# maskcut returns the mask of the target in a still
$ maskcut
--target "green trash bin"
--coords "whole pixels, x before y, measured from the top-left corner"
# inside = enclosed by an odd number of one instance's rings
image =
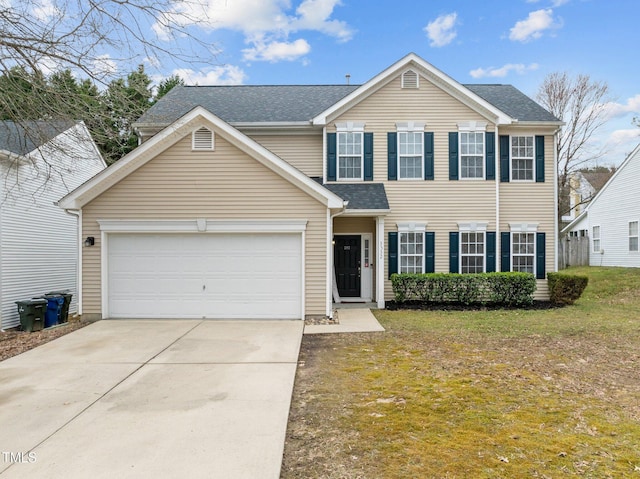
[[[45,299],[36,299],[38,298],[21,301],[16,301],[18,308],[18,312],[20,316],[21,327],[23,331],[31,332],[43,330],[48,301]]]
[[[64,302],[61,308],[59,318],[59,323],[67,323],[69,314],[69,309],[72,298],[72,293],[68,290],[62,290],[60,291],[53,291],[48,293],[44,296],[51,296],[58,295],[63,296]]]

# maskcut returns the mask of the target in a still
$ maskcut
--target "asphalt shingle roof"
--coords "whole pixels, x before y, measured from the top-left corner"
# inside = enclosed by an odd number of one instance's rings
[[[344,200],[348,201],[347,210],[360,210],[364,209],[383,210],[389,209],[389,206],[384,185],[380,183],[360,183],[356,184],[338,183],[324,184],[323,186]]]
[[[267,86],[242,85],[238,86],[178,86],[174,88],[137,120],[136,125],[168,125],[196,107],[201,106],[227,122],[232,123],[307,122],[333,105],[359,87],[359,85],[283,85]],[[465,87],[508,115],[521,121],[558,121],[553,115],[524,94],[511,85],[495,84],[466,84]]]
[[[497,84],[466,84],[465,87],[511,117],[521,121],[558,121],[557,118],[533,100],[511,85]]]
[[[19,155],[24,155],[43,145],[71,127],[74,123],[61,121],[26,121],[18,123],[11,121],[0,121],[0,150],[4,150]]]
[[[164,97],[149,109],[136,123],[141,124],[168,124],[176,120],[197,106],[201,106],[229,123],[272,122],[307,122],[356,89],[359,85],[290,85],[268,86],[245,86],[179,86],[174,88]]]

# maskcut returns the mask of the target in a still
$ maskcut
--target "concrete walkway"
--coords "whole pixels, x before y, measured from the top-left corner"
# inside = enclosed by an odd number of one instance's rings
[[[291,397],[303,328],[303,321],[110,320],[98,322],[25,353],[0,363],[0,479],[63,478],[67,479],[102,478],[279,478]]]
[[[328,324],[306,325],[304,329],[304,334],[320,334],[343,333],[376,332],[381,332],[385,331],[372,313],[370,309],[366,308],[354,308],[337,309],[338,324]]]

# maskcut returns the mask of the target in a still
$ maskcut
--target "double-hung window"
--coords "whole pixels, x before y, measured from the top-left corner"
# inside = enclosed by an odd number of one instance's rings
[[[514,181],[534,181],[534,136],[511,136],[511,179]]]
[[[337,136],[337,180],[363,180],[363,131],[338,131]]]
[[[398,170],[400,179],[423,179],[423,167],[424,163],[423,156],[424,149],[423,144],[424,133],[421,131],[399,131],[398,134]]]
[[[592,251],[595,253],[599,253],[601,250],[601,230],[599,225],[592,227]]]
[[[460,234],[460,273],[481,273],[485,271],[485,231],[462,231]]]
[[[629,252],[639,252],[639,245],[638,241],[639,235],[639,221],[629,221]]]
[[[512,232],[511,235],[512,244],[511,248],[512,254],[512,271],[516,272],[535,273],[535,232]]]
[[[459,142],[460,154],[460,179],[480,179],[484,178],[485,150],[485,131],[460,131],[460,138]]]
[[[425,273],[425,239],[426,223],[412,223],[399,223],[398,226],[398,273]]]

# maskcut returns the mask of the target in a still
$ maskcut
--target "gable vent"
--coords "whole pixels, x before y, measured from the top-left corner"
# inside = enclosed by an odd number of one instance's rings
[[[192,150],[213,150],[214,146],[213,137],[213,132],[205,127],[203,127],[193,132],[192,137]]]
[[[414,70],[409,70],[404,72],[402,76],[402,88],[410,88],[414,89],[418,88],[418,75]]]

